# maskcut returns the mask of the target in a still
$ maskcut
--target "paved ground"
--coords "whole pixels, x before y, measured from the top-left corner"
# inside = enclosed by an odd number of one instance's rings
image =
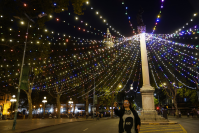
[[[90,133],[118,133],[118,124],[119,120],[117,119],[110,119],[108,120],[90,121],[75,123],[61,124],[63,125],[53,126],[49,127],[31,131],[25,132],[26,133],[57,133],[57,132],[61,133],[65,133],[66,131],[72,133],[83,133],[81,132]],[[181,125],[177,124],[172,124],[174,125],[142,125],[141,128],[140,133],[179,133],[187,133]]]
[[[20,133],[26,131],[28,132],[26,133],[59,133],[65,132],[76,133],[84,132],[91,133],[118,133],[118,125],[119,119],[101,119],[98,121],[92,119],[88,119],[87,121],[83,118],[81,119],[50,119],[45,119],[21,120],[17,120],[17,124],[16,129],[15,131],[10,130],[12,129],[13,120],[1,120],[0,123],[0,133]],[[169,120],[178,122],[178,124],[172,124],[173,122],[171,124],[165,125],[158,125],[158,123],[154,123],[152,126],[153,123],[148,123],[151,124],[146,123],[142,123],[140,133],[198,133],[199,131],[199,119],[197,118],[186,118],[188,117],[184,116],[181,118],[174,118],[173,116],[169,116]]]
[[[59,124],[65,123],[78,122],[85,121],[85,119],[34,119],[30,120],[28,119],[22,120],[24,119],[21,119],[17,120],[17,122],[16,127],[14,131],[12,130],[13,120],[0,120],[0,133],[22,133],[20,132],[24,131],[40,128],[44,127],[53,126]],[[91,120],[93,119],[89,119],[87,120]]]
[[[172,125],[142,125],[141,128],[140,133],[187,133],[183,127],[179,124],[174,124]]]
[[[169,116],[169,120],[173,121],[177,121],[179,125],[180,123],[187,132],[188,133],[199,133],[199,118],[192,118],[190,115],[189,119],[187,116],[183,116],[180,118],[176,118],[173,116]]]

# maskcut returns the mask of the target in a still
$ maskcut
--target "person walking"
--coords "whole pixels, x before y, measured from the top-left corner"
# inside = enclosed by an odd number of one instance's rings
[[[130,104],[129,100],[124,100],[124,102],[121,110],[118,110],[117,107],[118,103],[116,101],[114,104],[115,109],[114,110],[115,114],[120,117],[119,123],[118,127],[119,125],[119,133],[139,133],[141,122],[139,117],[136,111],[131,107],[131,102]]]
[[[192,117],[193,119],[193,109],[191,112]]]
[[[89,114],[87,110],[86,115],[86,119],[88,119]]]
[[[188,110],[187,115],[188,118],[190,114]]]
[[[179,116],[181,119],[181,111],[179,109]]]

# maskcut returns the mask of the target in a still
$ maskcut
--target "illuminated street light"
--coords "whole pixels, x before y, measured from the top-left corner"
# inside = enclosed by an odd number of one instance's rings
[[[29,23],[31,22],[35,23],[35,22],[32,17],[31,19],[25,12],[24,15],[25,15],[27,20],[28,20],[27,25],[25,40],[23,53],[22,62],[20,73],[19,82],[18,88],[17,99],[15,110],[16,110],[18,109],[19,101],[20,92],[22,80],[23,68],[24,64],[25,64],[24,62],[25,58],[26,44],[27,44],[28,32],[29,26],[30,28]],[[17,110],[15,113],[13,124],[12,130],[15,130],[17,115]],[[41,18],[47,15],[47,14],[43,12],[43,13],[40,14],[33,18]],[[17,16],[13,16],[14,18],[22,20],[23,19]]]
[[[45,98],[41,101],[44,103],[44,105],[43,109],[44,107],[43,112],[43,117],[42,117],[44,120],[45,112],[45,103],[47,102],[46,97],[43,97]]]
[[[11,118],[9,119],[12,119],[12,115],[13,107],[13,103],[17,101],[15,97],[15,95],[13,95],[10,101],[11,103],[12,108],[11,113]]]
[[[130,90],[133,90],[133,84],[130,85]]]

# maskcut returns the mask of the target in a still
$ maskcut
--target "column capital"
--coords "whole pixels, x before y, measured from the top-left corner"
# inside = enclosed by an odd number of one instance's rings
[[[142,26],[137,26],[138,31],[139,35],[141,33],[145,33],[146,31],[146,25]]]

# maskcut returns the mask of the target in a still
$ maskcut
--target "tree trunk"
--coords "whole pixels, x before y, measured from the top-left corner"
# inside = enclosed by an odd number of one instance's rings
[[[176,98],[175,96],[173,99],[174,102],[175,112],[176,117],[178,117],[178,110]]]
[[[60,96],[61,98],[60,94],[57,94],[56,100],[57,102],[57,118],[60,119],[61,118],[60,115],[60,107],[61,109],[60,105],[61,107],[60,102]]]
[[[32,79],[32,82],[31,79],[30,78],[32,77],[29,77],[29,81],[28,84],[30,84],[28,90],[28,91],[23,90],[26,92],[28,100],[29,112],[28,119],[32,119],[32,98],[31,98],[33,83],[34,83],[35,75]],[[29,82],[31,81],[31,83]]]
[[[32,100],[31,96],[32,90],[30,88],[27,93],[26,92],[28,100],[29,112],[28,119],[32,119]]]
[[[76,103],[74,103],[74,105],[73,109],[74,107],[73,111],[74,115],[76,112],[75,111]]]
[[[88,108],[89,104],[88,99],[88,94],[86,95],[86,99],[85,104],[86,102],[85,108],[85,112],[88,112]]]
[[[68,102],[67,100],[66,107],[66,114],[68,114]]]
[[[108,112],[110,109],[108,105],[106,107],[107,112],[106,113],[108,116],[109,112]]]
[[[111,110],[112,108],[111,113],[111,118],[113,118],[113,110],[114,98],[114,93],[112,93],[111,96]]]

